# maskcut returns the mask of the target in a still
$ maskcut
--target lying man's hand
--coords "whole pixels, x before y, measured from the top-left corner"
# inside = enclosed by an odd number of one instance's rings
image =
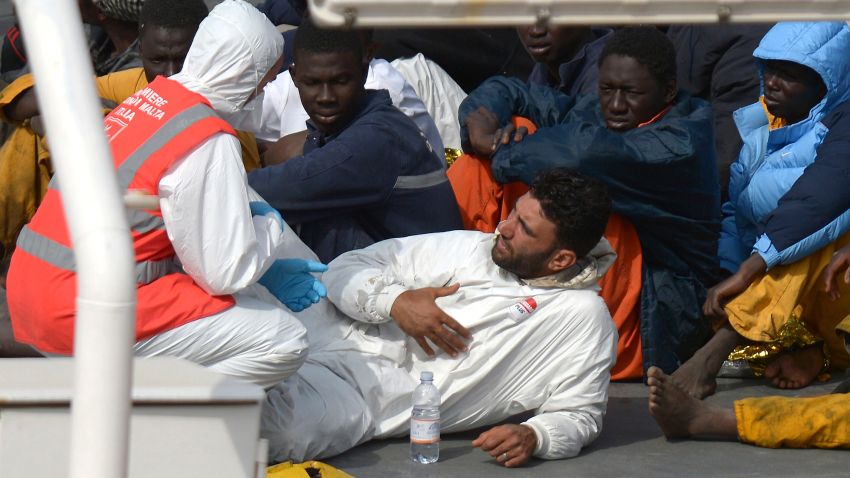
[[[501,464],[507,467],[515,467],[526,463],[532,456],[537,443],[535,433],[530,427],[523,425],[508,424],[494,427],[478,436],[472,443],[472,447],[480,447],[483,451],[487,452]]]
[[[845,284],[850,284],[850,246],[845,246],[834,253],[833,257],[823,273],[824,289],[833,301],[841,297],[836,282],[836,277],[840,275],[843,270],[843,277]]]
[[[311,306],[327,295],[327,291],[324,285],[310,273],[315,272],[323,272],[327,270],[327,266],[318,262],[301,259],[277,259],[265,274],[257,281],[264,286],[281,302],[294,312],[299,312]]]
[[[428,356],[435,356],[434,352],[425,339],[428,339],[451,356],[456,357],[458,352],[466,350],[466,345],[461,338],[471,339],[471,333],[454,319],[441,310],[435,303],[436,298],[453,294],[459,289],[459,283],[452,286],[437,288],[424,288],[405,291],[397,297],[391,308],[391,316],[406,334],[413,337]]]

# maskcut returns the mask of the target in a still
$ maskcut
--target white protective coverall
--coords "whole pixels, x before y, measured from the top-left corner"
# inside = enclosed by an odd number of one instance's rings
[[[610,370],[615,361],[617,334],[606,305],[598,295],[598,281],[616,257],[604,238],[589,255],[586,265],[570,280],[561,275],[529,281],[522,280],[498,267],[490,258],[495,235],[471,231],[453,231],[382,241],[362,250],[348,252],[335,259],[322,277],[334,306],[324,301],[298,315],[308,329],[311,351],[300,371],[268,391],[260,432],[270,441],[270,459],[276,461],[313,459],[334,456],[370,439],[405,435],[409,430],[412,394],[422,370],[431,370],[442,395],[441,424],[443,432],[457,432],[495,424],[524,411],[534,411],[535,415],[526,422],[538,437],[534,456],[549,459],[572,457],[599,435],[606,408]],[[461,286],[456,294],[436,299],[438,306],[474,334],[467,351],[454,359],[438,349],[437,357],[429,358],[414,340],[403,333],[389,315],[394,300],[405,290],[456,284]],[[517,311],[516,306],[532,297],[538,306],[530,314]]]
[[[265,87],[261,117],[253,116],[246,118],[235,126],[255,133],[257,138],[266,141],[276,141],[285,135],[306,130],[305,122],[310,118],[301,103],[299,93],[293,82],[290,72],[286,69]],[[393,105],[413,120],[440,158],[445,159],[444,144],[439,131],[433,119],[413,88],[391,64],[382,59],[374,59],[370,62],[365,86],[366,89],[387,89]]]
[[[160,206],[167,232],[184,270],[210,295],[233,294],[236,305],[218,314],[203,318],[140,341],[135,346],[136,356],[170,355],[180,357],[228,375],[245,379],[266,387],[278,382],[293,373],[305,358],[307,350],[306,331],[297,319],[256,282],[292,242],[300,243],[292,233],[284,234],[281,223],[272,216],[251,216],[248,201],[260,199],[249,187],[241,158],[241,147],[237,137],[220,133],[209,138],[168,170],[159,182]],[[283,42],[275,27],[254,7],[240,0],[226,0],[213,9],[200,26],[185,60],[182,71],[170,78],[206,98],[223,118],[242,110],[262,79],[282,54]]]
[[[436,63],[426,58],[420,52],[413,57],[395,59],[390,63],[405,79],[413,88],[425,106],[436,125],[443,143],[446,148],[462,150],[462,145],[458,115],[460,105],[467,95],[451,76]]]

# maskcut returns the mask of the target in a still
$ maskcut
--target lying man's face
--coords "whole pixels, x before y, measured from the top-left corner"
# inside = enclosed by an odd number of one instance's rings
[[[807,67],[790,61],[770,60],[764,62],[763,82],[764,86],[764,102],[769,112],[774,116],[785,119],[790,125],[808,117],[810,110],[822,100],[826,92],[826,88],[819,74]]]
[[[492,259],[500,267],[515,274],[520,278],[527,279],[546,276],[559,271],[550,267],[550,262],[561,248],[557,243],[557,232],[555,223],[546,218],[538,200],[531,193],[527,193],[518,200],[515,207],[506,220],[499,224],[497,229],[500,233],[491,252]]]
[[[350,51],[325,53],[306,51],[295,51],[295,63],[290,69],[294,83],[298,90],[302,104],[317,129],[327,134],[335,134],[344,128],[356,114],[365,95],[364,85],[367,71],[362,58]]]
[[[192,27],[180,27],[176,28],[153,25],[146,25],[141,30],[139,40],[139,50],[147,81],[152,82],[156,76],[163,76],[168,77],[180,71],[188,52],[197,29]]]
[[[663,85],[650,73],[649,69],[631,57],[615,54],[611,54],[603,60],[599,68],[599,99],[602,112],[608,128],[615,131],[623,132],[633,129],[650,120],[663,110],[673,99],[676,94],[675,84]]]

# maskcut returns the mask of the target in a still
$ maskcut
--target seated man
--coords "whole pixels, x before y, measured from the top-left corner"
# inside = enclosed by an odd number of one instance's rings
[[[408,434],[412,394],[422,370],[431,370],[442,395],[441,431],[455,432],[493,425],[519,413],[531,411],[536,415],[519,425],[501,425],[484,432],[473,443],[508,467],[521,465],[532,456],[548,459],[571,458],[599,435],[606,407],[609,372],[615,360],[616,333],[604,302],[599,298],[597,281],[615,258],[602,235],[610,210],[610,200],[603,184],[572,171],[554,170],[541,173],[496,234],[465,230],[388,240],[338,257],[323,276],[333,305],[323,301],[301,315],[310,337],[310,359],[296,374],[269,391],[262,419],[262,435],[270,440],[270,456],[273,461],[313,459],[336,455],[370,439]]]
[[[306,21],[299,28],[295,38],[295,63],[291,70],[301,101],[310,117],[309,134],[303,144],[303,153],[285,162],[250,172],[248,176],[250,185],[283,214],[289,224],[296,226],[300,237],[323,261],[328,261],[344,252],[366,246],[383,239],[462,228],[452,188],[447,181],[442,161],[414,123],[390,103],[388,91],[364,89],[367,71],[359,35],[354,31],[322,30]]]
[[[406,80],[404,76],[385,60],[373,58],[375,47],[372,29],[357,30],[367,65],[367,75],[364,87],[369,90],[387,90],[393,105],[410,118],[423,134],[440,158],[444,160],[444,144],[434,120],[412,86]],[[306,134],[305,122],[310,118],[301,101],[298,90],[294,84],[291,72],[287,69],[279,74],[264,90],[262,114],[251,118],[252,126],[245,125],[256,132],[261,140],[276,142],[281,138],[298,133],[301,145]],[[271,147],[266,163],[275,164],[287,158],[285,144],[282,154]]]
[[[549,88],[500,77],[492,78],[468,96],[460,111],[468,134],[468,149],[479,156],[461,157],[449,171],[467,227],[477,227],[477,221],[490,224],[507,212],[520,182],[528,183],[536,172],[556,165],[576,169],[602,180],[610,187],[620,237],[622,246],[632,246],[632,223],[640,243],[629,251],[615,245],[620,260],[606,280],[618,286],[638,287],[638,292],[626,291],[625,297],[639,296],[628,305],[615,294],[609,296],[604,283],[602,295],[612,310],[620,335],[617,378],[638,378],[651,364],[671,373],[703,344],[711,332],[700,311],[708,286],[717,283],[716,245],[719,222],[719,193],[714,155],[710,105],[677,90],[675,52],[669,40],[655,28],[628,28],[616,31],[604,47],[599,60],[599,94],[571,97]],[[512,115],[529,118],[538,128],[533,135],[525,136],[526,129],[511,126]],[[621,358],[628,367],[620,370]]]
[[[850,222],[844,177],[847,159],[846,120],[850,95],[850,60],[834,52],[850,49],[850,29],[844,22],[821,22],[813,23],[779,23],[767,33],[754,53],[763,71],[763,100],[735,112],[745,145],[737,162],[731,167],[730,200],[723,207],[724,218],[719,247],[721,266],[733,275],[710,290],[704,313],[723,324],[711,341],[673,376],[687,392],[699,399],[714,392],[715,377],[728,354],[740,342],[747,342],[730,359],[760,358],[750,363],[754,371],[765,375],[779,388],[799,388],[807,385],[825,370],[825,358],[841,369],[850,365],[850,358],[833,329],[850,307],[850,301],[831,303],[816,281],[836,250],[850,243]],[[826,118],[833,109],[840,114]]]
[[[535,24],[531,26],[524,26],[517,29],[520,39],[526,50],[536,63],[528,79],[529,83],[556,88],[563,93],[572,96],[596,92],[598,87],[598,61],[604,45],[612,37],[612,30],[608,28],[595,28],[575,26],[548,26]]]
[[[252,198],[241,162],[239,143],[232,128],[218,116],[249,108],[258,88],[271,79],[279,67],[283,41],[274,27],[251,5],[239,0],[224,0],[201,24],[180,72],[170,78],[159,76],[146,88],[129,97],[104,120],[121,187],[159,196],[160,211],[132,210],[128,215],[136,255],[137,297],[135,353],[140,356],[168,355],[188,359],[222,373],[269,386],[292,374],[307,355],[306,329],[274,300],[262,301],[255,296],[268,288],[278,300],[297,311],[319,300],[325,289],[308,272],[325,268],[299,259],[276,259],[295,238],[280,219],[266,203],[248,203]],[[48,354],[72,355],[76,286],[75,265],[58,189],[50,188],[31,222],[21,232],[9,271],[7,296],[15,339]]]
[[[765,397],[749,398],[735,401],[733,408],[723,408],[712,406],[691,396],[672,379],[656,368],[651,368],[648,381],[650,386],[649,409],[667,438],[709,438],[735,440],[763,447],[816,448],[850,448],[850,407],[848,403],[850,388],[850,380],[846,380],[830,395],[802,398],[780,397]],[[839,288],[849,295],[850,273],[850,246],[846,246],[836,252],[824,273],[825,288],[833,293],[833,300],[840,298]],[[850,315],[845,315],[834,330],[842,339],[846,351],[850,354]],[[836,282],[836,276],[842,277],[843,281]]]

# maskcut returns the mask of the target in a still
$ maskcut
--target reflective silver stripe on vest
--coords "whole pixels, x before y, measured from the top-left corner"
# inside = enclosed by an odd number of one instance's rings
[[[72,250],[57,242],[33,231],[28,226],[24,226],[17,239],[17,247],[31,255],[40,259],[60,269],[68,271],[75,272],[75,259]]]
[[[120,187],[124,190],[128,188],[138,171],[147,159],[191,125],[206,118],[218,116],[208,106],[197,104],[183,111],[168,121],[138,147],[118,168],[118,178]],[[164,220],[158,216],[152,215],[142,210],[131,210],[127,212],[131,229],[140,233],[145,233],[155,230],[165,230]]]
[[[184,130],[196,122],[209,117],[218,117],[210,108],[202,104],[198,104],[187,109],[168,121],[162,126],[149,138],[142,143],[121,165],[118,170],[119,185],[123,191],[127,189],[144,161]],[[128,219],[131,229],[140,233],[146,233],[156,230],[165,230],[163,218],[148,213],[142,210],[128,210]],[[57,176],[50,179],[48,188],[59,191]]]
[[[76,272],[75,258],[72,249],[31,230],[28,226],[24,226],[17,240],[17,247],[31,255],[60,269],[72,272]],[[181,272],[180,268],[172,257],[163,260],[138,262],[135,267],[136,283],[143,285],[148,284],[157,279],[173,273]]]
[[[445,169],[440,169],[426,174],[411,176],[399,176],[394,186],[394,189],[415,189],[431,187],[448,181]]]

